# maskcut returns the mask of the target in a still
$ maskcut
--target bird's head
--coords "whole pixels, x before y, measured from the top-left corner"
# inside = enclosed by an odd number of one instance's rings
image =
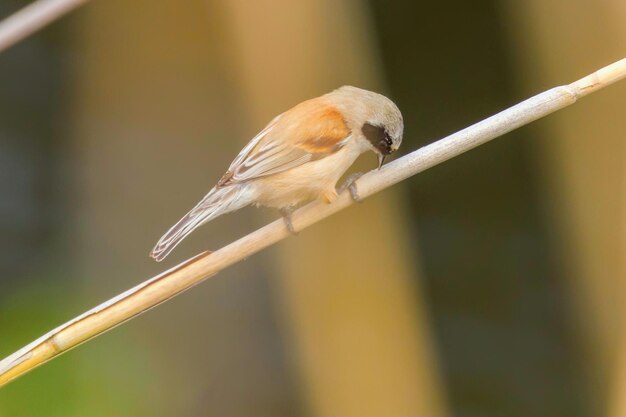
[[[334,91],[354,100],[352,108],[357,127],[369,144],[372,150],[378,155],[379,167],[381,167],[386,156],[391,154],[399,148],[402,142],[404,129],[402,114],[396,105],[388,98],[380,94],[350,86],[344,86]]]

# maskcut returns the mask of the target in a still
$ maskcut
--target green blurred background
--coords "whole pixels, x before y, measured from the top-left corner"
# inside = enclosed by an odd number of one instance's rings
[[[626,416],[626,345],[624,297],[626,270],[626,85],[622,82],[569,108],[408,180],[229,269],[184,295],[44,366],[0,390],[0,417],[195,416],[468,416]],[[626,3],[622,0],[357,1],[307,0],[104,1],[94,1],[0,55],[0,357],[4,357],[59,324],[201,250],[218,248],[277,217],[272,211],[247,209],[212,222],[192,235],[161,265],[146,256],[157,239],[213,185],[239,150],[273,116],[300,101],[348,83],[388,94],[405,114],[404,154],[550,87],[572,81],[626,55]],[[23,1],[0,0],[0,16],[7,16],[28,3]],[[376,166],[371,154],[358,163],[361,170]]]

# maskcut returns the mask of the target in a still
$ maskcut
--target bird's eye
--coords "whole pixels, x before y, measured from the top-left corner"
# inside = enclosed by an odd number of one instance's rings
[[[385,130],[384,137],[380,143],[380,147],[383,149],[385,154],[390,154],[392,151],[392,146],[393,142],[391,138],[387,132]]]

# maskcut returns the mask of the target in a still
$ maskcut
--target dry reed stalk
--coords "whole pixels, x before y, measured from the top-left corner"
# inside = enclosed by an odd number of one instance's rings
[[[285,238],[290,235],[282,220],[277,220],[212,253],[205,252],[119,295],[48,333],[0,362],[0,386],[80,344],[109,330],[186,290],[233,264]],[[357,182],[360,198],[365,198],[418,173],[472,149],[506,133],[574,103],[577,99],[607,86],[626,77],[626,57],[568,85],[552,88],[458,132],[408,154],[386,165],[381,169],[364,174]],[[343,192],[333,204],[314,202],[296,211],[291,219],[296,230],[301,230],[353,204],[349,192]]]
[[[89,0],[39,0],[32,3],[10,16],[0,22],[0,53],[56,20]]]

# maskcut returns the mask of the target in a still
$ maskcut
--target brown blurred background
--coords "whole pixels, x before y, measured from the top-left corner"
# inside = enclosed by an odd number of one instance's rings
[[[626,261],[626,82],[584,99],[578,104],[426,172],[337,215],[224,272],[186,294],[44,366],[0,391],[0,417],[155,416],[442,416],[626,416],[626,334],[624,330]],[[146,257],[156,240],[210,188],[239,150],[272,117],[300,101],[348,83],[388,94],[404,112],[405,126],[404,154],[550,87],[572,81],[626,55],[626,7],[623,0],[574,1],[506,0],[427,2],[407,1],[258,0],[134,1],[94,1],[0,55],[0,357],[4,357],[49,329],[199,251],[220,247],[276,217],[274,211],[249,209],[221,218],[197,231],[161,265]],[[1,0],[0,16],[7,16],[28,2]],[[364,155],[357,169],[373,169],[376,158]]]

